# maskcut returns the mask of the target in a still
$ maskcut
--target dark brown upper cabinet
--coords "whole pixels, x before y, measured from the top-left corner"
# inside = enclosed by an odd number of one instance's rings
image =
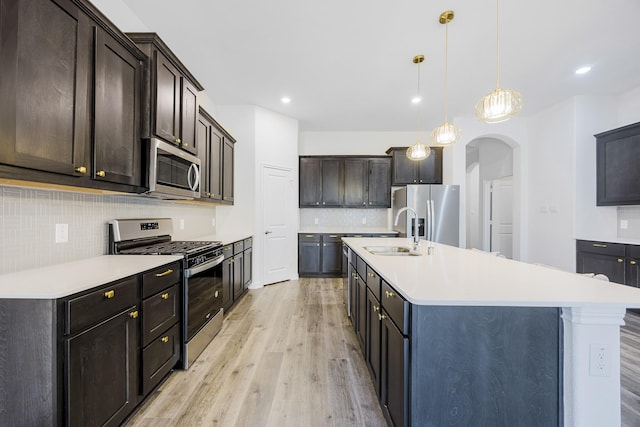
[[[640,205],[640,169],[637,162],[640,158],[640,122],[595,135],[597,151],[597,206],[620,205]]]
[[[201,200],[227,204],[233,204],[234,184],[233,185],[235,139],[214,119],[213,119],[205,110],[200,107],[197,125],[196,136],[198,156],[201,160]]]
[[[342,207],[344,198],[344,162],[342,158],[336,157],[300,157],[299,170],[299,207]]]
[[[141,192],[140,138],[138,121],[140,106],[140,71],[147,56],[88,2],[65,0],[0,0],[0,126],[0,177],[14,180],[130,192]]]
[[[418,161],[411,160],[406,157],[406,151],[408,147],[391,147],[385,152],[392,156],[392,178],[391,185],[398,186],[410,184],[442,184],[442,147],[431,147],[431,155],[424,160]]]
[[[197,154],[197,147],[196,140],[198,120],[198,107],[197,94],[204,89],[195,78],[159,37],[156,33],[128,33],[129,38],[135,42],[151,60],[145,69],[143,80],[146,91],[146,96],[143,105],[142,121],[143,137],[157,137],[174,144],[191,153]]]

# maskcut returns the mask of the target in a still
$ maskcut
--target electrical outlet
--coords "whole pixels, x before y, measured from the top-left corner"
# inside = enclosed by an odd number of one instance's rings
[[[366,223],[366,217],[363,217],[362,220],[362,224],[365,225]]]
[[[319,224],[319,222],[318,218],[314,218],[314,224],[317,225]]]
[[[621,220],[620,223],[620,229],[628,229],[628,220]]]
[[[68,242],[68,224],[56,224],[55,227],[55,242],[58,243],[64,243]]]
[[[180,230],[184,230],[185,226],[185,222],[184,219],[180,219],[179,222],[179,228]]]
[[[610,351],[608,346],[603,344],[590,344],[590,353],[589,376],[610,377]]]
[[[212,227],[215,227],[215,217],[212,217],[211,223]]]

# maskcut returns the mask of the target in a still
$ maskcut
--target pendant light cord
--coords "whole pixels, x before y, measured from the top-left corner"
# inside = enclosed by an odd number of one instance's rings
[[[448,21],[445,25],[445,35],[446,33],[445,40],[445,123],[448,122]]]
[[[496,88],[498,89],[500,86],[500,82],[499,59],[499,54],[500,56],[499,49],[499,0],[496,0],[496,76],[497,74],[496,81]]]

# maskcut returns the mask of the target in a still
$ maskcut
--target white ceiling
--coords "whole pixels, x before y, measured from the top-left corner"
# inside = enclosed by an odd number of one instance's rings
[[[451,0],[445,1],[315,0],[123,0],[147,27],[159,34],[198,79],[215,103],[221,105],[254,104],[299,120],[301,131],[411,131],[431,129],[444,121],[444,88],[445,26],[438,23],[440,12],[453,9],[456,17],[449,25],[449,119],[472,116],[476,101],[496,87],[496,4],[494,0]],[[501,0],[500,5],[500,71],[502,87],[519,90],[524,98],[523,116],[530,115],[575,95],[615,95],[640,85],[640,0]],[[411,62],[415,54],[424,54],[426,59],[422,66],[423,105],[419,109],[409,101],[417,91],[417,66]],[[594,67],[588,75],[576,76],[574,70],[585,63]],[[293,100],[284,106],[279,99],[286,95]]]

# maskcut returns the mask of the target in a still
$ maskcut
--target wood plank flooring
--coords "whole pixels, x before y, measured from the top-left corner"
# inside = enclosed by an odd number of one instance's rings
[[[301,279],[296,281],[285,282],[250,291],[225,318],[223,329],[188,371],[176,371],[148,400],[126,425],[130,427],[189,426],[386,426],[355,334],[342,305],[342,284],[340,279]],[[628,313],[621,331],[621,379],[622,427],[640,427],[640,314]]]
[[[128,427],[189,426],[386,426],[356,336],[344,310],[341,279],[301,279],[297,281],[285,282],[250,291],[226,317],[221,331],[188,371],[175,371],[127,423]]]

